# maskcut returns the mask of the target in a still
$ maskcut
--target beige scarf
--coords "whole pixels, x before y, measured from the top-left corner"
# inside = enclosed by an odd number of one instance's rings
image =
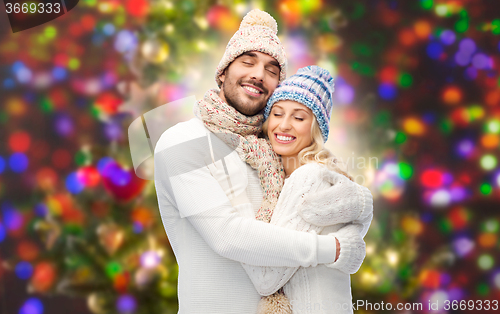
[[[198,112],[206,127],[231,147],[237,147],[236,150],[242,160],[258,171],[261,186],[263,190],[263,201],[256,216],[257,219],[265,222],[269,222],[284,183],[284,179],[285,175],[283,166],[279,157],[274,151],[269,141],[263,138],[259,138],[256,136],[261,130],[262,123],[264,118],[262,114],[248,117],[242,114],[222,100],[218,94],[218,90],[214,89],[208,91],[205,95],[203,100],[198,101],[197,108]],[[223,136],[226,134],[234,136]]]
[[[249,117],[242,114],[219,98],[219,90],[213,89],[206,93],[203,100],[198,101],[196,109],[197,113],[209,130],[214,133],[223,141],[231,147],[237,147],[236,150],[242,160],[258,171],[261,186],[263,190],[263,200],[257,214],[256,219],[269,223],[283,186],[285,174],[282,162],[267,139],[259,138],[255,135],[261,131],[262,122],[264,118],[262,114]],[[273,294],[262,298],[258,307],[258,314],[291,314],[291,306],[282,288]]]

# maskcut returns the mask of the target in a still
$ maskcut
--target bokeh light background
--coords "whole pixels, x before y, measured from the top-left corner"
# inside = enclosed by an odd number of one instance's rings
[[[176,313],[176,265],[159,217],[153,181],[140,180],[133,171],[126,129],[141,114],[172,101],[193,95],[200,99],[208,88],[215,87],[214,72],[226,45],[244,15],[253,8],[265,9],[277,19],[280,37],[289,57],[289,76],[302,66],[317,64],[330,70],[336,79],[335,103],[328,145],[358,181],[371,189],[375,200],[375,218],[366,237],[367,256],[361,270],[352,277],[353,299],[376,303],[421,302],[426,313],[428,302],[462,301],[500,300],[499,234],[500,226],[500,17],[495,10],[497,1],[448,0],[370,1],[281,0],[271,1],[81,0],[76,8],[58,19],[32,29],[12,34],[5,12],[0,13],[0,307],[2,313],[34,314],[51,313]],[[192,117],[192,108],[169,106],[164,121],[169,126]],[[454,311],[482,312],[476,306]],[[384,312],[361,308],[358,312]]]

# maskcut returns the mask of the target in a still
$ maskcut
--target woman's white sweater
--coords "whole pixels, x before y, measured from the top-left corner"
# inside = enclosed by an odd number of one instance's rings
[[[243,264],[244,268],[258,291],[262,295],[268,295],[273,293],[283,286],[285,294],[291,302],[294,314],[319,313],[352,313],[351,305],[352,300],[349,274],[355,273],[360,267],[365,255],[365,247],[363,239],[367,232],[373,217],[373,201],[371,193],[367,188],[350,181],[344,176],[329,170],[317,163],[311,163],[302,166],[295,170],[285,182],[270,223],[281,227],[318,234],[328,234],[336,236],[340,243],[341,249],[339,259],[335,263],[313,267],[259,267]],[[336,205],[324,204],[325,200],[314,200],[308,199],[308,195],[326,190],[331,187],[332,177],[336,185],[342,185],[335,195],[331,195],[330,200]],[[314,225],[309,222],[317,223],[322,226]]]

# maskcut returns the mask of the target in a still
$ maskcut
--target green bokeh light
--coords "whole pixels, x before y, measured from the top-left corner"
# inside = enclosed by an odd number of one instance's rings
[[[399,131],[399,133],[398,131],[395,137],[395,143],[400,144],[404,144],[402,143],[406,142],[407,138],[406,134],[403,132]]]
[[[450,134],[453,129],[453,123],[450,119],[446,119],[442,121],[439,126],[442,132],[446,134]]]
[[[499,35],[500,33],[500,19],[496,19],[491,22],[491,28],[492,34],[497,35]]]
[[[488,220],[482,224],[482,226],[481,230],[485,232],[495,233],[499,231],[500,229],[500,223],[495,219],[490,219]]]
[[[56,37],[57,35],[57,29],[55,27],[51,26],[47,26],[44,30],[44,33],[45,37],[51,39]]]
[[[469,27],[469,24],[468,19],[459,19],[455,24],[455,29],[457,33],[463,33],[467,31]]]
[[[53,107],[54,107],[51,101],[47,98],[43,98],[40,103],[40,107],[43,112],[45,113],[49,113],[53,111]]]
[[[406,163],[402,162],[399,164],[400,176],[401,178],[405,180],[406,180],[410,179],[413,173],[413,169],[412,169],[411,165],[410,165]]]
[[[410,74],[406,73],[402,73],[399,77],[399,84],[400,86],[405,88],[410,87],[413,83],[413,78]]]
[[[477,287],[476,290],[478,295],[485,296],[489,294],[489,292],[490,288],[489,288],[488,284],[484,283],[480,283]]]
[[[114,278],[114,277],[122,272],[122,268],[121,265],[117,262],[111,262],[106,265],[106,270],[105,268],[106,273],[110,278]]]
[[[491,269],[494,265],[494,260],[492,256],[488,254],[482,254],[478,259],[478,265],[480,269],[487,270]]]
[[[493,190],[491,185],[487,183],[484,183],[480,186],[480,190],[481,194],[486,195],[490,195],[492,193],[492,189]]]
[[[80,62],[79,60],[75,58],[71,58],[68,63],[68,68],[72,70],[77,70],[80,66]]]
[[[420,3],[422,8],[426,10],[428,10],[432,9],[433,5],[434,5],[433,0],[421,0]]]

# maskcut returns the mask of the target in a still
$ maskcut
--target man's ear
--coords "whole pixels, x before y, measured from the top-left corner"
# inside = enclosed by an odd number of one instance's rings
[[[219,77],[219,79],[220,79],[223,84],[224,82],[226,73],[227,69],[227,67]]]

